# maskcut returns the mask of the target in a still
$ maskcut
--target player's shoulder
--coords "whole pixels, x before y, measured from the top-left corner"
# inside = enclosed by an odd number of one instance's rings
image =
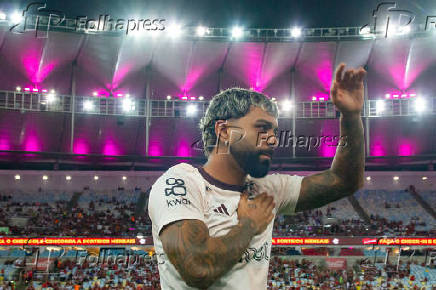
[[[180,177],[186,177],[188,178],[194,176],[196,172],[196,168],[190,164],[186,163],[183,162],[175,165],[169,168],[162,176],[170,176],[172,175]]]
[[[179,183],[183,181],[184,184],[189,183],[195,183],[198,178],[197,173],[197,169],[193,166],[187,163],[180,163],[171,167],[166,171],[156,180],[155,185],[160,184],[160,183],[167,184],[172,182],[177,179]]]

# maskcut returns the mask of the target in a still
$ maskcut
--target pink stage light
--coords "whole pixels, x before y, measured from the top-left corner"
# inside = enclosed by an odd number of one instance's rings
[[[407,98],[408,95],[407,94],[403,94],[402,93],[401,98]]]
[[[372,155],[375,156],[383,156],[385,155],[385,151],[381,143],[382,142],[377,142],[372,146],[371,151]]]
[[[196,100],[196,97],[190,97],[190,100]]]
[[[32,91],[34,92],[38,92],[38,89],[37,88],[33,88]]]
[[[178,145],[177,151],[176,155],[179,156],[183,157],[190,156],[190,147],[187,141],[182,140]]]
[[[26,87],[24,90],[26,91],[30,91],[30,88]]]
[[[398,94],[394,94],[393,97],[394,98],[398,98],[400,96]]]
[[[0,150],[10,150],[11,148],[10,149],[10,144],[7,138],[3,138],[5,139],[0,139]]]
[[[400,156],[410,156],[415,155],[416,148],[411,144],[409,143],[404,143],[399,145],[399,148],[398,152]]]
[[[37,139],[37,136],[35,135],[30,135],[26,138],[25,147],[25,151],[41,151],[40,145]]]
[[[160,145],[159,142],[155,141],[151,141],[150,143],[149,150],[149,155],[152,156],[161,156],[162,154],[162,150]]]
[[[416,94],[409,94],[409,97],[416,97]]]
[[[391,94],[386,94],[385,97],[386,99],[390,99],[391,98]]]
[[[120,93],[117,94],[118,97],[122,97],[124,95]]]
[[[187,96],[183,96],[182,98],[183,100],[187,100],[188,99]]]
[[[119,153],[115,145],[112,141],[108,140],[105,144],[103,150],[103,154],[106,155],[111,155],[109,156],[115,155],[119,155]]]
[[[74,145],[73,149],[73,153],[78,154],[88,154],[89,152],[88,144],[83,140],[77,140]]]
[[[41,90],[43,93],[47,93],[47,89],[43,89]]]

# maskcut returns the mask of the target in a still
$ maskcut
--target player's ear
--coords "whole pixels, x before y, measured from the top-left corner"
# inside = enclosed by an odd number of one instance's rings
[[[220,141],[225,143],[227,140],[227,143],[230,138],[230,131],[228,125],[228,121],[226,120],[217,120],[215,123],[215,133],[217,137],[217,141],[220,142]]]

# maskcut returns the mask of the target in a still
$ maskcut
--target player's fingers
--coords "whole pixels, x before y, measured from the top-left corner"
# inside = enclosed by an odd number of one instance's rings
[[[357,76],[357,80],[358,82],[362,82],[364,78],[365,77],[367,72],[362,68],[358,71]]]
[[[337,68],[335,75],[335,79],[337,82],[341,82],[342,80],[342,76],[345,66],[345,64],[344,63],[340,63],[338,67]]]
[[[243,202],[247,202],[248,198],[248,194],[244,192],[244,194],[243,192],[240,196],[240,200],[239,203]]]
[[[353,70],[347,70],[344,74],[343,82],[346,83],[348,83],[352,81],[353,75],[354,75]]]

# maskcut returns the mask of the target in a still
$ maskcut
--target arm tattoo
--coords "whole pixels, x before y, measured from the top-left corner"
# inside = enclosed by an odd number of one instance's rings
[[[255,232],[254,226],[249,219],[240,219],[239,224],[234,226],[227,235],[216,238],[210,237],[208,228],[202,221],[196,220],[181,220],[171,224],[162,230],[161,234],[161,238],[164,250],[169,260],[175,267],[188,286],[202,289],[206,289],[230,269],[235,264],[239,261],[243,253],[247,248]]]
[[[296,211],[301,211],[320,207],[349,195],[351,195],[357,190],[363,186],[364,180],[365,155],[364,150],[364,137],[362,120],[360,114],[346,117],[341,115],[340,122],[340,126],[341,136],[346,136],[346,146],[338,146],[331,168],[320,173],[305,177],[303,180],[299,199],[297,204]]]

